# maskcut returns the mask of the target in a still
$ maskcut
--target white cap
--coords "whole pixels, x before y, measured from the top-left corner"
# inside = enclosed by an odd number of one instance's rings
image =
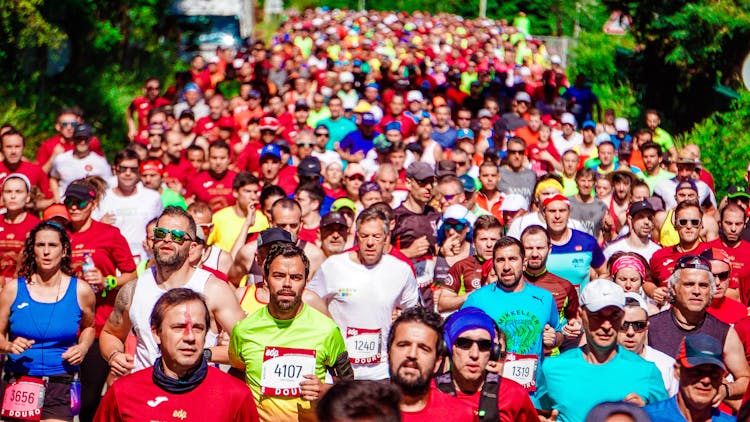
[[[567,112],[562,114],[560,122],[562,123],[560,124],[569,124],[573,126],[575,129],[576,125],[576,120],[573,114]]]
[[[588,311],[595,312],[609,306],[614,306],[623,310],[625,303],[625,294],[622,288],[614,282],[608,279],[596,279],[591,281],[582,289],[579,297],[581,305],[585,307]]]
[[[342,102],[343,108],[346,110],[353,110],[356,106],[357,102],[356,98],[349,97],[345,97]]]
[[[611,143],[611,137],[608,133],[604,132],[602,132],[597,135],[595,139],[595,142],[597,146],[601,143],[606,141],[610,141]]]
[[[414,101],[420,102],[424,101],[424,97],[421,91],[416,90],[412,90],[407,93],[407,103],[416,102]]]
[[[550,62],[553,64],[562,64],[562,61],[560,56],[558,55],[552,55],[550,59]]]
[[[519,194],[508,194],[503,201],[501,205],[501,211],[511,211],[528,210],[528,202],[525,197]]]
[[[531,99],[530,95],[525,91],[520,91],[515,94],[515,95],[514,99],[518,102],[526,102],[530,104],[532,102]]]
[[[350,83],[354,82],[354,76],[351,72],[345,71],[346,72],[342,72],[339,76],[339,81],[342,83]]]
[[[648,316],[648,307],[646,303],[646,302],[642,296],[634,292],[628,292],[623,295],[626,300],[629,299],[635,300],[637,302],[639,307],[643,309],[646,313]]]
[[[520,75],[526,77],[527,77],[531,76],[532,72],[531,71],[528,67],[524,66],[519,71]]]
[[[621,132],[629,132],[629,123],[627,119],[622,117],[618,117],[617,119],[616,117],[614,124],[616,131]]]
[[[465,207],[459,204],[455,204],[446,208],[443,213],[442,220],[444,221],[448,219],[459,220],[466,221],[473,226],[473,225],[476,220],[476,216],[472,213]]]

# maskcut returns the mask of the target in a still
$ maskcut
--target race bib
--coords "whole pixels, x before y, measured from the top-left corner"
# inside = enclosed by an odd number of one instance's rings
[[[24,376],[19,379],[7,384],[3,398],[2,409],[0,413],[3,417],[15,418],[24,420],[39,421],[41,418],[41,412],[44,401],[45,391],[45,383],[40,379]]]
[[[364,364],[379,363],[382,357],[381,348],[382,344],[381,329],[367,329],[348,327],[346,330],[346,346],[351,364]]]
[[[266,346],[264,354],[261,377],[261,394],[266,395],[286,397],[300,397],[300,382],[304,381],[303,375],[315,374],[316,362],[316,351],[308,349],[298,349]]]
[[[507,353],[503,368],[503,377],[515,381],[524,387],[528,392],[532,392],[536,391],[536,374],[538,363],[538,355],[520,355],[512,353]]]

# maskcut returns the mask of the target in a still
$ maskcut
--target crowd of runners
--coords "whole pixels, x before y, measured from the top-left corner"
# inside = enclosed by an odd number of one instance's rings
[[[586,75],[567,75],[560,54],[532,35],[531,21],[522,14],[507,22],[439,14],[316,10],[288,16],[269,40],[218,48],[212,57],[196,56],[170,87],[150,77],[123,117],[130,144],[108,161],[98,138],[109,128],[94,128],[77,106],[60,110],[55,123],[56,135],[27,152],[25,136],[8,121],[0,128],[2,203],[0,222],[0,272],[5,281],[0,292],[0,352],[5,355],[1,417],[9,420],[158,421],[546,421],[666,421],[747,420],[750,343],[749,179],[733,181],[726,197],[718,197],[697,145],[677,145],[662,125],[670,110],[646,110],[644,121],[633,121],[601,108]]]

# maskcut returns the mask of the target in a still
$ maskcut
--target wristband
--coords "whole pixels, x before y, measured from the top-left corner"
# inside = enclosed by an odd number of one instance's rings
[[[112,275],[108,275],[105,279],[104,286],[102,293],[102,297],[106,297],[107,292],[112,290],[117,287],[118,283],[116,277]]]
[[[724,383],[725,384],[721,384],[724,386],[726,395],[725,398],[726,399],[728,399],[730,395],[729,387],[728,384]]]
[[[117,350],[114,351],[109,354],[107,361],[108,365],[109,365],[113,357],[118,353],[124,353],[124,352]]]

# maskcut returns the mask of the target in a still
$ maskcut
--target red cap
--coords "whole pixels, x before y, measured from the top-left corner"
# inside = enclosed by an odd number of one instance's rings
[[[700,256],[710,261],[714,260],[715,261],[720,261],[725,263],[731,266],[731,259],[727,252],[723,249],[715,247],[711,247],[701,252]]]
[[[571,206],[570,205],[569,199],[561,194],[558,193],[553,196],[548,198],[543,201],[543,207],[545,208],[551,203],[556,201],[560,201],[564,202],[567,206]]]
[[[46,221],[50,220],[56,217],[60,217],[66,220],[66,221],[70,221],[70,217],[68,212],[66,206],[62,204],[53,204],[46,208],[43,213],[43,220]]]
[[[219,128],[226,129],[234,130],[235,126],[235,123],[233,118],[229,116],[225,116],[220,118],[217,125]]]
[[[147,172],[155,172],[163,176],[165,172],[165,167],[161,161],[153,159],[149,159],[142,162],[140,166],[140,173],[143,174]]]

